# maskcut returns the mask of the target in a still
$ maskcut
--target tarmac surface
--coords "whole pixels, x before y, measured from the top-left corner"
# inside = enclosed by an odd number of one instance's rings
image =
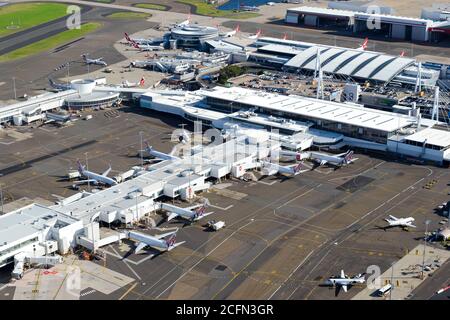
[[[133,243],[126,241],[106,247],[107,257],[104,266],[135,280],[109,294],[88,288],[80,294],[80,299],[349,299],[363,288],[354,287],[336,297],[335,290],[321,286],[326,279],[343,269],[350,275],[366,272],[367,266],[378,265],[383,272],[420,243],[424,233],[424,220],[431,219],[430,229],[437,229],[442,218],[433,211],[435,207],[448,199],[448,169],[403,163],[377,155],[358,154],[359,161],[340,169],[320,168],[292,178],[268,177],[252,182],[225,180],[201,195],[209,199],[214,213],[212,219],[226,221],[226,228],[217,232],[208,232],[198,223],[186,227],[179,221],[164,222],[163,216],[153,216],[159,229],[142,231],[154,234],[175,227],[182,227],[177,240],[187,242],[175,250],[149,259],[145,252],[138,255],[132,254]],[[25,197],[52,201],[76,193],[69,187],[73,184],[65,178],[68,170],[75,167],[76,160],[88,158],[90,171],[102,172],[111,163],[114,175],[140,163],[137,153],[139,149],[139,131],[158,150],[169,152],[173,146],[169,140],[170,133],[186,120],[132,107],[124,107],[118,110],[92,111],[93,119],[86,121],[80,119],[67,127],[59,128],[49,125],[37,128],[23,127],[8,129],[6,137],[0,137],[0,181],[7,203]],[[64,77],[66,69],[53,73],[53,69],[70,60],[79,60],[82,53],[89,52],[93,58],[101,56],[110,64],[121,61],[125,58],[111,46],[122,37],[124,31],[131,33],[153,27],[155,23],[143,20],[113,20],[103,17],[119,8],[97,7],[86,13],[93,19],[104,23],[103,27],[72,45],[28,58],[2,64],[0,99],[12,98],[12,76],[16,77],[18,96],[47,84],[47,76]],[[250,22],[216,20],[233,29],[238,22],[243,32],[253,33],[261,27],[264,35],[281,37],[287,32],[290,39],[357,47],[361,39],[319,30]],[[368,49],[397,54],[403,50],[411,56],[425,53],[448,57],[449,49],[432,46],[370,40]],[[448,262],[431,279],[426,281],[413,292],[413,298],[429,299],[448,298],[448,293],[437,297],[432,293],[448,284]],[[418,229],[407,231],[396,229],[383,230],[383,218],[390,214],[401,217],[414,216]],[[0,299],[13,299],[16,287],[7,285],[11,270],[7,268],[0,271]],[[70,75],[85,73],[86,67],[80,63],[70,68]],[[438,180],[431,189],[423,189],[424,184],[434,179]],[[43,27],[30,31],[43,36],[47,30]],[[181,14],[169,18],[179,20]]]
[[[157,222],[157,229],[140,230],[154,235],[181,226],[177,239],[186,243],[172,251],[149,258],[147,250],[137,255],[132,253],[135,244],[129,241],[104,247],[108,257],[102,265],[135,280],[109,294],[90,289],[80,293],[80,299],[323,299],[350,299],[363,288],[353,287],[335,297],[335,290],[321,286],[326,279],[343,269],[350,275],[366,272],[367,266],[378,265],[382,272],[419,244],[424,235],[424,221],[429,218],[432,222],[428,230],[437,229],[442,218],[432,210],[448,198],[448,170],[431,166],[406,164],[378,156],[358,154],[356,163],[337,170],[321,167],[293,178],[268,177],[252,182],[225,179],[200,196],[210,199],[213,219],[226,221],[227,227],[217,232],[207,232],[201,223],[186,226],[180,221],[165,222],[164,217],[159,215],[150,216]],[[92,112],[94,116],[91,120],[79,120],[64,129],[48,125],[34,129],[21,127],[15,130],[26,131],[22,140],[8,144],[8,148],[0,148],[0,173],[5,174],[0,180],[8,202],[26,196],[30,198],[40,197],[53,202],[60,196],[66,197],[74,193],[65,177],[69,168],[74,168],[76,159],[84,159],[87,153],[90,170],[101,172],[111,163],[114,175],[140,163],[137,153],[139,149],[139,131],[156,149],[168,152],[174,146],[169,140],[169,133],[185,121],[150,111],[124,107],[123,109]],[[390,214],[401,217],[414,216],[418,228],[408,231],[397,229],[383,230],[384,218]],[[448,281],[448,265],[434,283],[425,281],[414,296],[428,298]],[[0,298],[13,299],[15,286],[2,288],[10,271],[4,268],[0,282]],[[433,179],[438,180],[431,189],[423,189],[424,184]],[[6,137],[0,141],[10,143],[13,139]]]

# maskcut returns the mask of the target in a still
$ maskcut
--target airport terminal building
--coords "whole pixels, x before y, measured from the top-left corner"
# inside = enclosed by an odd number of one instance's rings
[[[442,127],[435,121],[421,118],[420,110],[415,109],[408,115],[366,108],[358,104],[334,102],[292,95],[281,95],[237,87],[230,88],[216,87],[210,90],[200,90],[194,93],[188,93],[184,96],[179,94],[148,93],[141,96],[141,107],[178,115],[190,121],[201,120],[204,124],[222,129],[225,123],[233,122],[241,127],[258,128],[263,131],[277,129],[282,135],[293,136],[300,133],[313,135],[315,145],[327,145],[332,148],[353,147],[370,150],[388,152],[401,157],[410,157],[446,166],[450,163],[450,131]],[[247,117],[242,116],[243,111],[247,112]]]
[[[320,65],[324,74],[330,75],[361,82],[367,81],[379,84],[386,84],[392,81],[408,86],[415,86],[419,73],[419,66],[415,59],[407,57],[397,56],[377,52],[340,47],[328,46],[305,42],[267,37],[262,37],[255,42],[256,51],[249,53],[248,61],[271,66],[275,66],[285,71],[295,73],[314,73],[316,68],[318,56],[320,56]],[[423,87],[434,87],[440,76],[440,71],[421,66],[419,79]]]

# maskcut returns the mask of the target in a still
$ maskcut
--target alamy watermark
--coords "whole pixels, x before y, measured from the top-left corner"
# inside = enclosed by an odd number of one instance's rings
[[[66,19],[66,26],[69,30],[80,29],[81,29],[81,9],[79,6],[75,5],[69,5],[67,8],[66,13],[71,15]]]

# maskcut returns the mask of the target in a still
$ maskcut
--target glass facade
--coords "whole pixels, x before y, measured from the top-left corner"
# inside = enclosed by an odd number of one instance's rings
[[[414,146],[423,147],[423,142],[412,141],[410,140],[405,140],[405,144],[411,145]],[[426,145],[425,143],[425,148],[433,150],[442,150],[443,148],[443,147],[427,143]]]
[[[32,238],[20,243],[2,250],[0,250],[0,266],[1,266],[12,261],[10,256],[9,256],[11,253],[16,251],[33,243],[38,242],[38,238],[37,236],[33,238]]]

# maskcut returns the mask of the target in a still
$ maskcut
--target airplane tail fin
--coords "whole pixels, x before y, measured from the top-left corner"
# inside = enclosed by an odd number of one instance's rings
[[[198,207],[195,211],[194,219],[197,219],[201,217],[206,211],[206,204],[205,204],[200,207]]]
[[[176,236],[178,229],[176,229],[176,230],[166,241],[166,242],[168,249],[169,249],[175,245],[176,241]]]
[[[367,36],[364,40],[363,45],[362,43],[361,49],[363,50],[367,49],[368,43],[368,39]]]
[[[77,162],[78,170],[80,173],[81,174],[84,169],[84,167],[78,159]]]
[[[346,164],[350,163],[352,161],[353,157],[354,151],[350,150],[352,151],[350,151],[345,155],[344,160]]]
[[[145,79],[143,76],[140,80],[139,85],[142,86],[145,84]]]
[[[400,57],[404,57],[405,55],[405,51],[401,51],[400,56]]]
[[[240,28],[239,23],[235,29],[235,30],[237,34],[240,30]]]
[[[260,29],[259,28],[256,34],[256,38],[257,38],[262,34],[262,30]]]
[[[301,170],[303,163],[301,162],[299,162],[298,165],[293,168],[294,172],[295,173],[301,172],[299,171]]]
[[[131,40],[128,34],[126,32],[124,33],[126,40],[130,42]]]
[[[146,141],[144,142],[147,150],[148,151],[152,150],[152,146],[149,145],[148,141]]]
[[[287,40],[287,33],[284,33],[284,35],[282,39],[285,40]]]

